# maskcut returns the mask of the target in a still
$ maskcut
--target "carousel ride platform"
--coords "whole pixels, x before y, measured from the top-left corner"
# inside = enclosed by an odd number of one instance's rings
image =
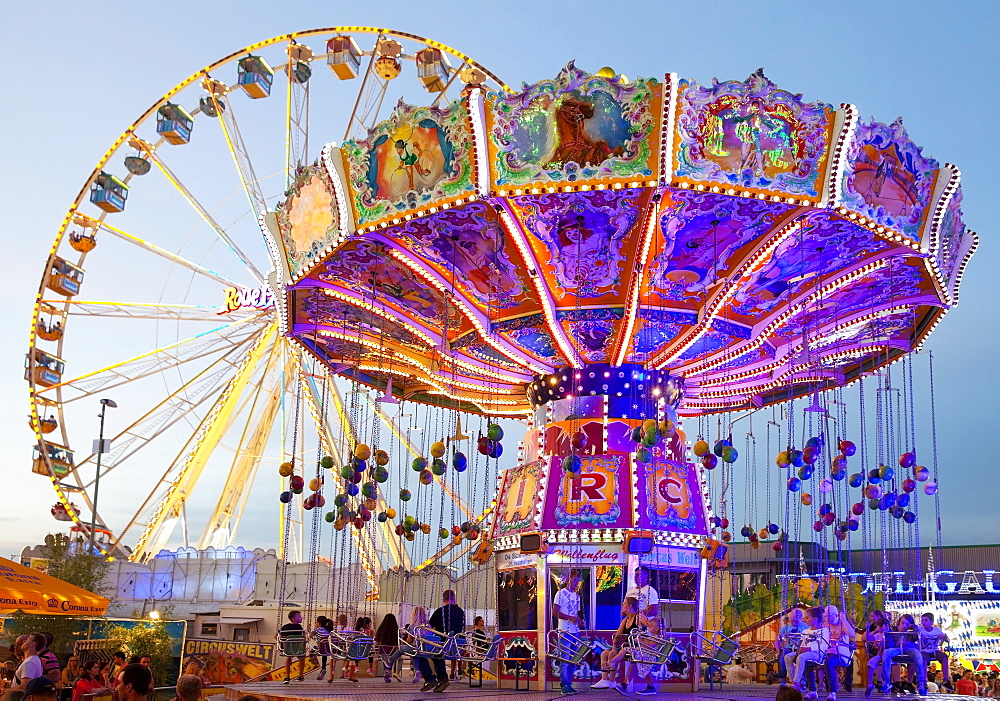
[[[530,701],[544,699],[561,698],[559,691],[518,691],[511,688],[496,689],[495,683],[485,682],[482,688],[469,687],[466,681],[454,681],[443,693],[420,692],[420,685],[405,681],[386,684],[380,679],[362,679],[356,684],[339,680],[331,684],[324,681],[307,680],[286,685],[280,682],[261,682],[226,686],[225,694],[226,701],[239,701],[246,696],[252,696],[258,701],[311,701],[318,699],[353,701],[406,701],[439,697],[488,699],[515,698]],[[774,698],[779,687],[775,685],[752,684],[748,685],[730,685],[712,690],[706,688],[696,692],[678,693],[661,693],[654,696],[624,696],[611,690],[590,690],[585,683],[577,683],[575,687],[581,691],[576,697],[602,701],[625,698],[650,699],[667,697],[677,701],[760,699]],[[941,701],[973,698],[966,696],[947,694],[934,694],[923,697],[908,695],[902,696],[875,694],[871,699],[930,698]],[[865,699],[863,689],[856,689],[851,693],[838,693],[837,699]]]

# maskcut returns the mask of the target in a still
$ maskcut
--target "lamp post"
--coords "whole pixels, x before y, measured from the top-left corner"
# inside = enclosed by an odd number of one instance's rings
[[[112,399],[100,399],[101,408],[99,438],[96,445],[97,467],[92,505],[92,518],[89,543],[89,552],[93,553],[95,544],[95,535],[96,527],[98,494],[101,463],[101,456],[105,449],[104,437],[103,439],[106,407],[117,408],[117,404]]]

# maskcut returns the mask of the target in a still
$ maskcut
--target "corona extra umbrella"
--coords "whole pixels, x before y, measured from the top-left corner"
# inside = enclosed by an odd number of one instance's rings
[[[0,613],[5,614],[20,610],[30,613],[57,615],[103,615],[106,611],[109,601],[105,598],[51,576],[28,568],[4,558],[0,558]]]

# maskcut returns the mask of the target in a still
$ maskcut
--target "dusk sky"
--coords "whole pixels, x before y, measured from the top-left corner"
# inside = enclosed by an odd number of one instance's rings
[[[943,539],[946,544],[1000,543],[1000,482],[995,475],[995,438],[1000,415],[995,393],[1000,387],[1000,366],[991,348],[1000,338],[997,271],[1000,258],[991,221],[988,168],[999,153],[984,131],[1000,111],[998,88],[1000,5],[994,2],[850,1],[833,3],[773,2],[627,2],[466,1],[353,3],[229,1],[150,3],[99,0],[95,2],[16,3],[6,10],[0,52],[5,66],[2,101],[2,181],[7,207],[0,344],[0,393],[0,458],[4,466],[4,507],[0,512],[0,555],[12,555],[60,527],[48,513],[55,497],[46,478],[31,474],[32,434],[27,425],[28,393],[22,374],[34,298],[51,244],[66,211],[100,157],[119,134],[166,91],[203,66],[255,42],[292,31],[350,25],[388,27],[436,39],[474,57],[514,87],[553,76],[570,60],[589,72],[607,65],[629,76],[658,76],[671,72],[701,81],[745,78],[760,67],[782,89],[835,105],[854,103],[862,116],[890,124],[899,115],[923,153],[962,170],[965,225],[979,233],[981,244],[963,279],[960,304],[946,316],[927,343],[935,358]],[[276,529],[272,500],[259,522],[242,529],[238,545],[274,547]],[[140,286],[144,283],[135,259],[113,261]],[[82,445],[97,436],[96,399],[92,426],[72,429]],[[918,431],[930,430],[925,396],[917,395]],[[119,341],[112,330],[92,348],[114,353]],[[313,132],[322,143],[342,138],[342,126],[322,135],[314,125]],[[261,473],[271,486],[277,479],[270,464]],[[921,538],[925,547],[932,538],[926,522]]]

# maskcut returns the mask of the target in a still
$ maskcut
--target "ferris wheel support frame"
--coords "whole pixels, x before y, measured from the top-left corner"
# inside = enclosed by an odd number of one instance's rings
[[[161,529],[167,516],[187,495],[189,488],[197,481],[208,459],[229,427],[242,394],[269,347],[267,341],[277,335],[277,324],[272,322],[269,328],[263,333],[244,359],[241,366],[211,411],[208,422],[197,439],[194,451],[188,454],[179,474],[165,496],[160,502],[129,557],[131,561],[142,561],[151,554],[150,541]]]
[[[197,546],[199,550],[211,546],[221,548],[232,544],[248,499],[251,485],[258,470],[272,426],[280,408],[281,393],[287,390],[290,380],[281,373],[275,378],[275,369],[282,354],[271,352],[244,428],[238,444],[240,449],[235,456],[216,506],[202,533]],[[256,405],[263,395],[264,402],[259,412]],[[256,412],[256,423],[252,420]]]

